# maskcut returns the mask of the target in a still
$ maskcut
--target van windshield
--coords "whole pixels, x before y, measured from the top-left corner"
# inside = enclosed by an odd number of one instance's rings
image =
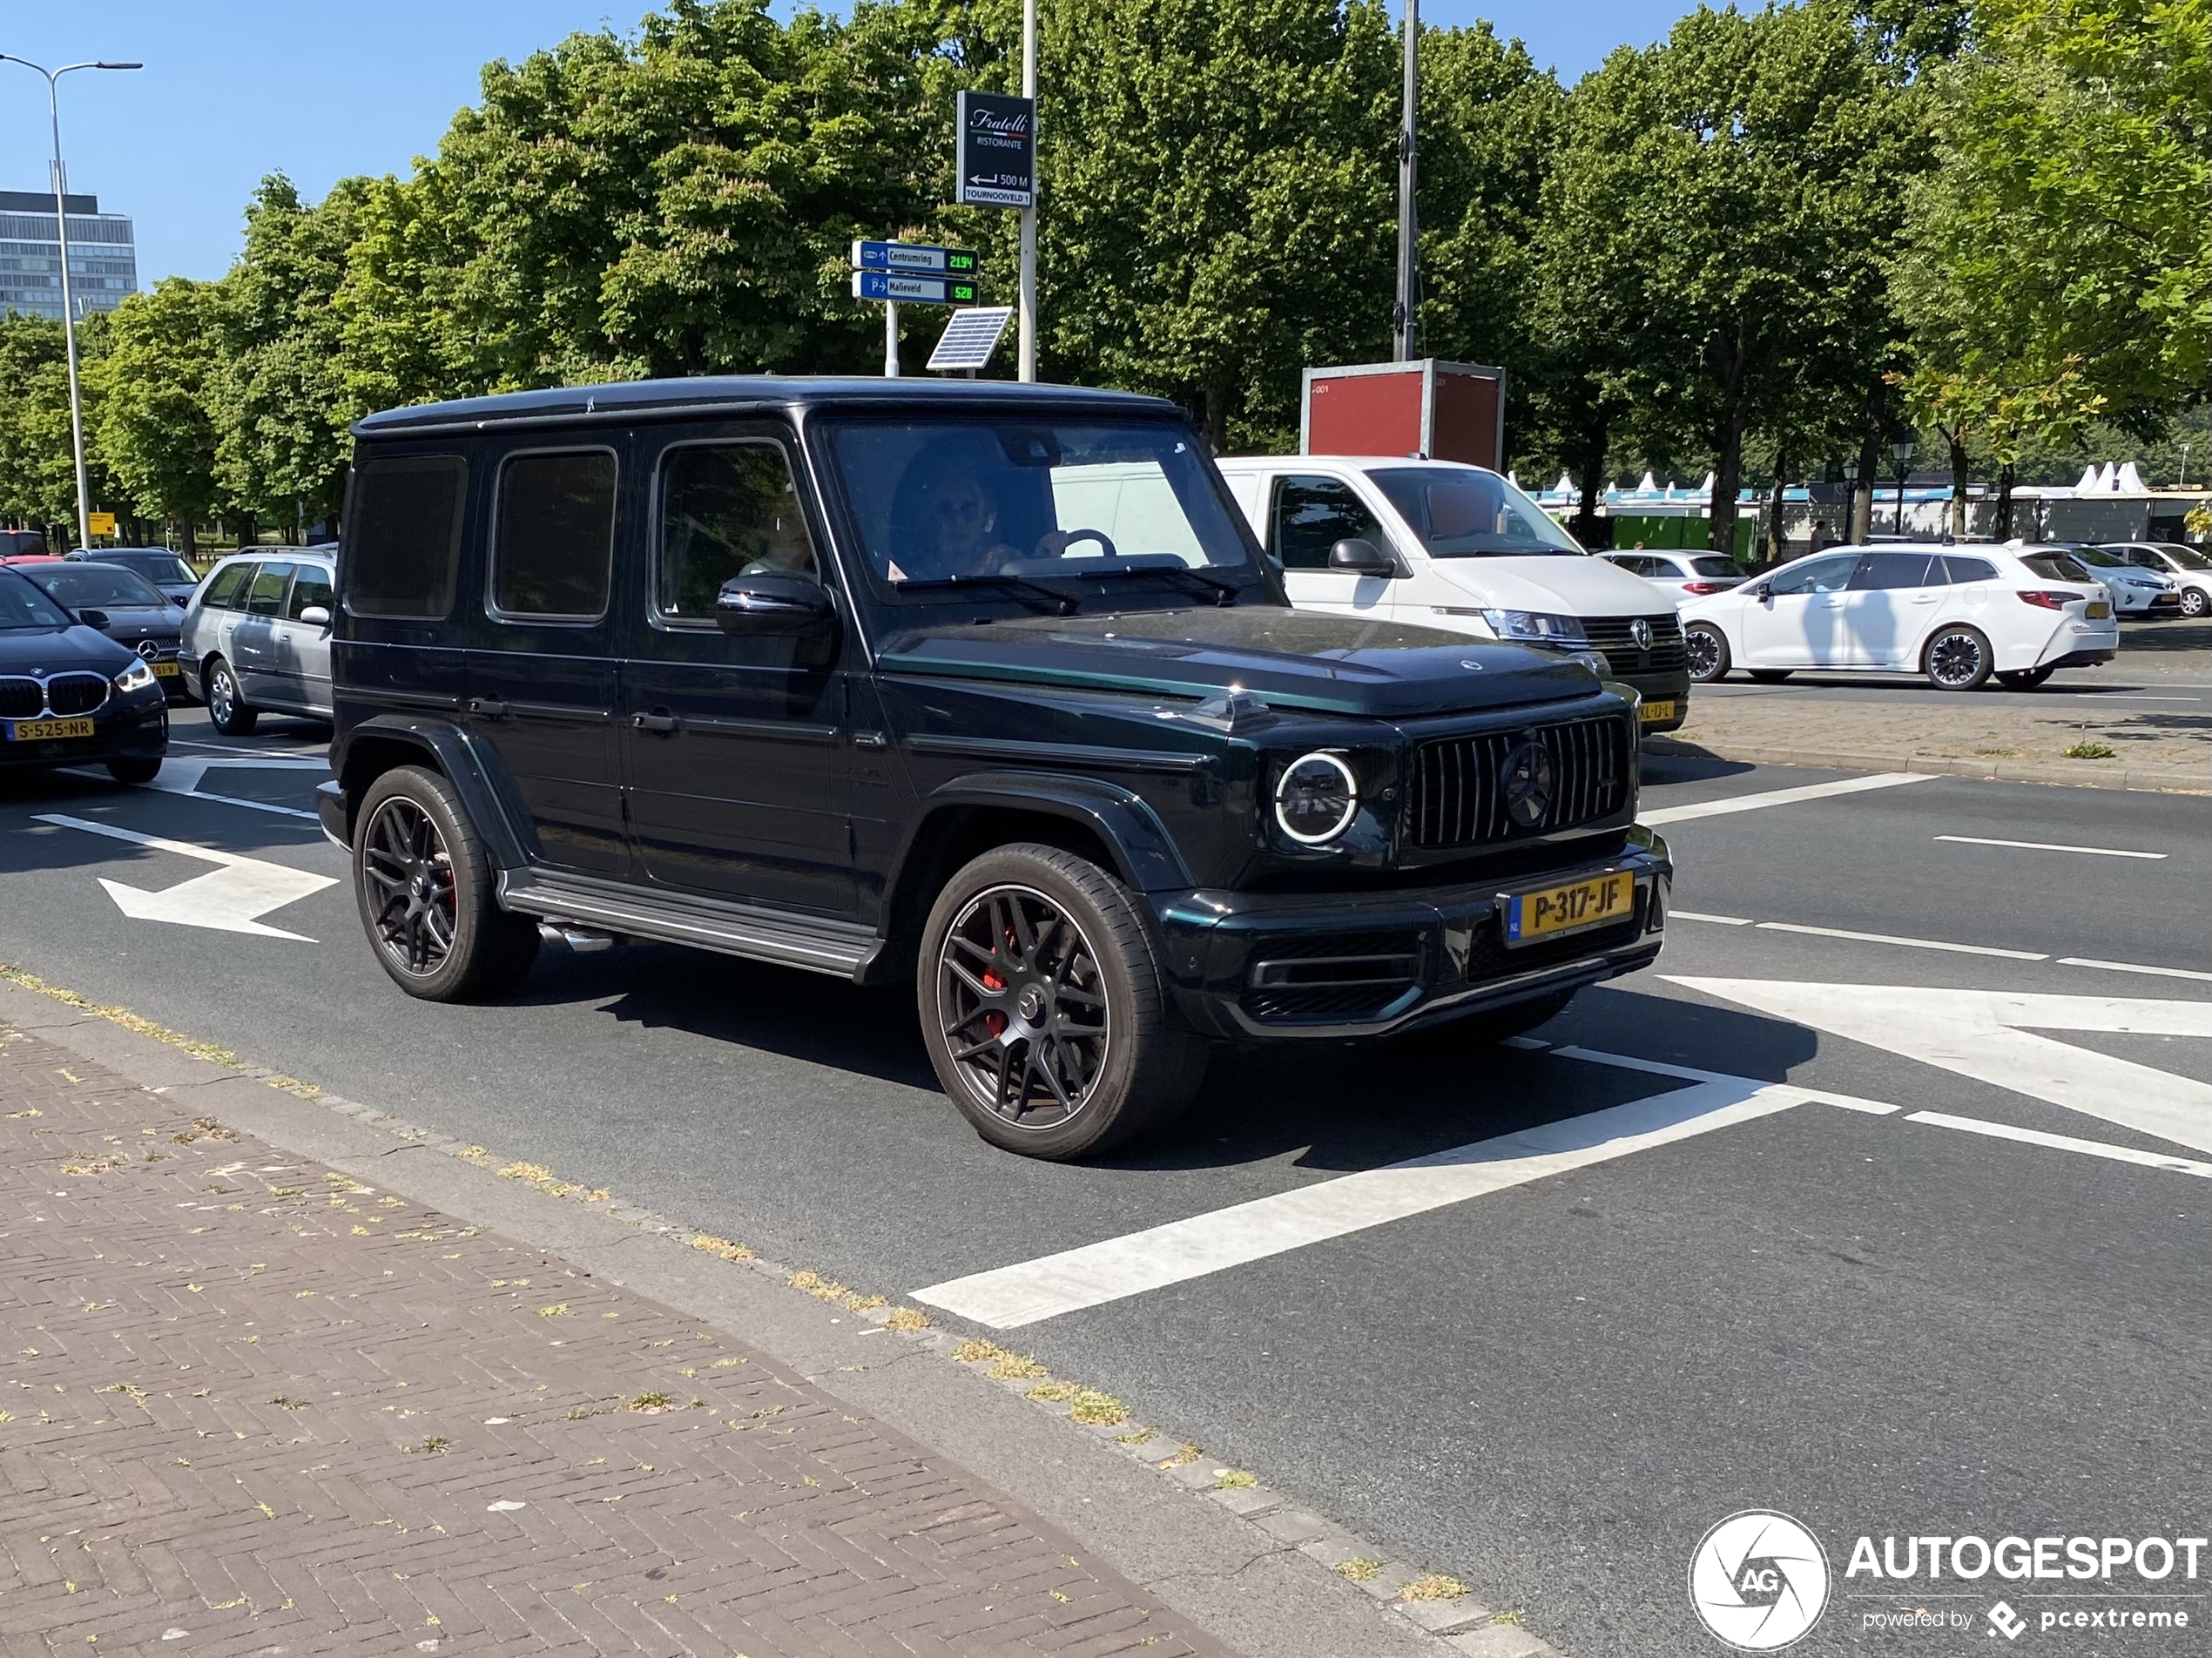
[[[874,578],[889,593],[970,582],[982,583],[1205,572],[1260,580],[1222,490],[1188,428],[1164,421],[1024,421],[978,417],[853,421],[834,427],[829,447]]]
[[[1379,470],[1370,475],[1426,553],[1434,557],[1525,556],[1585,556],[1584,549],[1526,495],[1507,479],[1487,470],[1447,467],[1408,467]]]

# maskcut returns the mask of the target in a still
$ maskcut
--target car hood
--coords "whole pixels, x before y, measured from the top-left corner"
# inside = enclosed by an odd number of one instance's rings
[[[112,639],[82,624],[58,629],[0,629],[0,673],[17,674],[85,670],[113,674],[134,658],[132,652]]]
[[[157,606],[103,607],[109,619],[105,632],[111,637],[127,644],[144,638],[172,640],[179,637],[183,613],[174,605]]]
[[[1600,558],[1559,556],[1432,558],[1429,568],[1448,583],[1476,598],[1484,607],[1589,617],[1649,615],[1663,611],[1667,600],[1646,582]]]
[[[1386,718],[1564,700],[1590,695],[1596,683],[1588,669],[1572,660],[1540,651],[1393,622],[1367,621],[1268,604],[956,622],[916,627],[886,640],[878,664],[887,672],[977,678],[1197,698],[1234,686],[1285,706]]]

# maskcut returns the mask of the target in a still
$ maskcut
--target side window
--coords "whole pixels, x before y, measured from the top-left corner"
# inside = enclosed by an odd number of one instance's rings
[[[616,505],[617,460],[604,449],[510,455],[500,471],[490,603],[499,616],[575,621],[595,621],[606,612],[610,582]]]
[[[319,606],[327,610],[333,604],[332,587],[329,575],[316,565],[304,564],[298,566],[284,614],[288,618],[298,619],[306,609]]]
[[[1348,484],[1324,475],[1300,475],[1279,478],[1274,486],[1268,542],[1269,549],[1286,570],[1326,570],[1331,548],[1340,539],[1365,539],[1387,552],[1390,544],[1375,517],[1362,503]]]
[[[2129,563],[2162,573],[2166,570],[2166,563],[2160,555],[2147,548],[2131,547],[2124,550],[2124,555]]]
[[[715,598],[725,582],[741,575],[780,571],[820,580],[820,573],[787,457],[781,447],[769,441],[678,446],[664,452],[660,462],[655,578],[655,606],[663,618],[682,622],[711,622]]]
[[[276,617],[283,613],[283,603],[294,568],[291,563],[273,563],[261,565],[248,590],[246,607],[251,615]]]
[[[454,455],[366,461],[357,468],[343,563],[346,574],[345,606],[354,615],[401,619],[440,618],[450,613],[454,596],[467,477],[466,461]]]
[[[246,561],[227,566],[215,576],[203,602],[203,609],[238,610],[243,608],[243,596],[246,586],[257,567],[253,562]]]
[[[1850,584],[1852,590],[1881,590],[1920,588],[1942,583],[1941,561],[1924,554],[1874,553],[1861,556],[1853,570]]]
[[[1768,580],[1769,591],[1777,596],[1838,592],[1844,589],[1859,558],[1856,554],[1819,558],[1777,573]]]
[[[1987,560],[1956,556],[1946,556],[1943,560],[1948,584],[1960,585],[1997,580],[1997,570]]]

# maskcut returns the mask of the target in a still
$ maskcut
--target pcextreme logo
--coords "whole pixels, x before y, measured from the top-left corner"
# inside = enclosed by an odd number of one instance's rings
[[[1810,1530],[1790,1516],[1770,1511],[1752,1510],[1733,1514],[1710,1529],[1693,1553],[1689,1574],[1689,1600],[1702,1621],[1717,1639],[1742,1651],[1769,1652],[1788,1647],[1806,1634],[1818,1621],[1829,1599],[1830,1573],[1825,1554]]]

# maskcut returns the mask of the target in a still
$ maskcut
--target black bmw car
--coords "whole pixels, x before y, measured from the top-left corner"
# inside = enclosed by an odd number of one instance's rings
[[[0,567],[0,767],[54,766],[99,762],[121,783],[151,782],[161,767],[168,740],[166,701],[152,668],[132,651],[71,613],[17,570]]]
[[[186,694],[178,660],[183,612],[143,576],[127,566],[105,562],[65,562],[17,565],[17,571],[70,611],[81,616],[96,610],[104,619],[93,625],[145,660],[172,702],[183,700]]]

